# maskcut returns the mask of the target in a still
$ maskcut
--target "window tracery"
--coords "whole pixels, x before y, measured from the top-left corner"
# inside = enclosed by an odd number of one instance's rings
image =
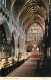
[[[29,29],[27,35],[27,40],[30,41],[41,41],[43,38],[43,31],[40,25],[36,23],[34,23]]]

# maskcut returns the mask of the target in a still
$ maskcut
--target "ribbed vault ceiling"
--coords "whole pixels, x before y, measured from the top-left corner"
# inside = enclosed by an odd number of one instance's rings
[[[16,6],[17,18],[18,23],[20,20],[20,26],[24,26],[24,27],[26,30],[27,31],[30,26],[34,23],[36,22],[42,26],[44,25],[44,21],[46,18],[46,11],[48,14],[49,10],[49,7],[48,0],[11,0],[11,10],[13,10],[14,6]],[[44,27],[41,28],[44,29]]]

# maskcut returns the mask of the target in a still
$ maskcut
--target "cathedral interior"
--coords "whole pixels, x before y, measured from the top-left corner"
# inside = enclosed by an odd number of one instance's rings
[[[8,77],[43,77],[41,76],[46,77],[51,77],[51,0],[0,0],[0,76],[3,77],[3,76]]]

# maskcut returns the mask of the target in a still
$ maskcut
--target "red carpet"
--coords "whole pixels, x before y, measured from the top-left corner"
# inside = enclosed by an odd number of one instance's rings
[[[38,54],[31,54],[31,56],[38,56]]]

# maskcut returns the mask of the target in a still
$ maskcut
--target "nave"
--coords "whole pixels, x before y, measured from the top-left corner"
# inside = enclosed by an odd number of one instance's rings
[[[5,77],[50,77],[51,72],[50,74],[49,71],[49,70],[46,65],[46,68],[43,63],[43,59],[41,62],[39,57],[31,57],[26,61],[21,65],[21,66],[17,68]],[[42,66],[43,64],[43,68]],[[47,71],[46,72],[46,70],[47,70]]]
[[[50,76],[51,78],[51,0],[0,0],[0,76],[3,77],[7,77],[5,76],[12,77],[19,77],[17,76],[22,77],[20,76],[25,77],[40,77],[44,76],[42,77],[48,76],[48,77]]]

